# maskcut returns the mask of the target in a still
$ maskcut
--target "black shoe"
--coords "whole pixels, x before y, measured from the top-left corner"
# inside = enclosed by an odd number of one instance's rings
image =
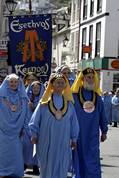
[[[27,165],[25,163],[24,166],[24,172],[27,168]]]
[[[117,122],[114,122],[114,123],[113,127],[117,127]]]
[[[112,127],[117,127],[117,125],[113,125]]]
[[[39,175],[40,173],[39,174],[39,169],[37,165],[34,165],[33,168],[33,174],[35,175]]]

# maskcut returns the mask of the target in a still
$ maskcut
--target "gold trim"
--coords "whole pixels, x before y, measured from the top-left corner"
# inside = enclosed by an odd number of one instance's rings
[[[9,103],[11,102],[6,99],[3,99],[4,104],[11,109],[12,112],[16,112],[20,107],[20,103],[19,102],[15,105],[16,104]]]
[[[49,102],[49,108],[50,110],[57,119],[59,119],[64,116],[67,111],[68,105],[68,103],[65,97],[63,95],[63,107],[59,110],[56,109],[53,102],[53,98],[52,96]]]
[[[81,104],[84,105],[84,104],[86,101],[86,99],[85,101],[82,95],[82,91],[80,87],[79,92],[79,96]],[[94,106],[95,105],[96,99],[96,94],[93,90],[93,98],[91,102],[93,102]]]

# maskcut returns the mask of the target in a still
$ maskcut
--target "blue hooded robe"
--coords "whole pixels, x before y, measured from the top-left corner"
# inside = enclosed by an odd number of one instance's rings
[[[69,101],[68,105],[67,110],[64,116],[59,120],[57,120],[55,116],[50,110],[48,104],[42,105],[38,104],[38,105],[33,115],[29,124],[30,131],[32,136],[36,136],[38,138],[37,149],[37,156],[40,169],[40,177],[43,178],[66,178],[67,176],[68,168],[69,166],[71,149],[70,142],[71,139],[75,141],[77,140],[78,136],[79,128],[77,119],[74,107],[73,106]],[[60,108],[62,107],[63,103],[62,97],[57,95],[53,95],[53,100],[55,107],[59,109]]]
[[[79,100],[79,94],[74,94],[75,107],[79,124],[80,125],[80,129],[77,148],[74,152],[73,156],[74,162],[74,166],[76,177],[77,178],[101,178],[100,153],[99,142],[100,128],[102,133],[106,134],[108,129],[107,126],[108,123],[105,114],[104,105],[102,100],[100,96],[96,94],[96,101],[95,110],[91,113],[86,113],[83,108]],[[91,101],[92,97],[92,91],[87,91],[89,90],[82,89],[83,96],[86,101]]]
[[[112,103],[111,102],[112,98],[109,94],[108,96],[103,96],[102,99],[104,103],[104,106],[106,115],[108,122],[108,124],[111,123],[112,119]]]
[[[114,95],[112,98],[112,121],[115,122],[119,122],[119,96]]]
[[[25,128],[23,138],[22,136],[23,150],[24,164],[28,165],[29,166],[37,165],[37,162],[36,155],[33,156],[33,144],[31,143],[31,139],[29,131],[28,124],[27,127]],[[42,96],[44,92],[44,87],[41,83],[40,88],[39,94],[37,97],[36,95],[33,101],[32,101],[34,109],[35,109]],[[29,110],[29,119],[27,125],[29,122],[33,113],[33,111],[31,111],[30,107]],[[31,99],[32,93],[32,85],[30,89],[29,99]]]
[[[75,72],[71,72],[69,75],[68,82],[69,80],[70,88],[74,82],[74,81],[76,77],[74,73]]]
[[[16,177],[14,178],[22,177],[24,174],[23,158],[22,151],[22,146],[20,138],[20,135],[22,130],[25,125],[25,120],[27,117],[27,113],[28,109],[27,105],[28,99],[25,90],[25,88],[22,81],[20,79],[19,82],[18,89],[15,91],[11,90],[9,87],[8,81],[8,77],[6,77],[6,78],[0,87],[0,176],[7,176]],[[6,101],[8,101],[13,104],[17,105],[17,110],[14,112],[11,110]]]

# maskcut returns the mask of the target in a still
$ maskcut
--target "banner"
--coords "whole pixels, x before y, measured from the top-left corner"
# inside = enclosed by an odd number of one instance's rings
[[[41,15],[11,16],[9,18],[9,36],[10,40],[9,45],[9,49],[10,59],[12,67],[12,72],[14,72],[19,75],[23,77],[26,73],[30,72],[34,72],[38,75],[37,76],[41,78],[42,82],[44,82],[48,79],[51,72],[51,63],[52,43],[52,21],[50,13],[45,15]]]

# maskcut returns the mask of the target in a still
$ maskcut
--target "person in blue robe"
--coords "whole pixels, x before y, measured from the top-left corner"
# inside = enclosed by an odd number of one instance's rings
[[[27,120],[28,106],[27,108],[28,97],[27,97],[24,85],[21,79],[15,74],[9,74],[4,80],[0,87],[0,178],[4,177],[5,176],[11,177],[18,178],[22,177],[24,175],[23,158],[22,150],[22,146],[20,138],[22,131],[25,126],[26,118]]]
[[[29,98],[31,95],[31,91],[32,93],[31,88],[31,84],[35,81],[39,81],[39,80],[36,73],[32,72],[28,72],[27,74],[26,72],[26,76],[25,74],[23,81],[24,79],[24,83],[26,90],[26,92]]]
[[[38,161],[40,169],[40,177],[43,178],[66,178],[70,161],[70,153],[71,148],[75,149],[79,131],[79,128],[75,110],[73,104],[72,105],[73,99],[72,95],[71,93],[69,84],[66,78],[61,74],[54,74],[50,79],[46,90],[40,102],[34,112],[30,121],[29,126],[31,134],[31,139],[33,144],[37,143],[36,145],[36,149]]]
[[[23,148],[24,164],[24,168],[26,169],[28,167],[33,167],[33,173],[37,175],[38,173],[39,175],[39,171],[37,165],[37,159],[35,154],[33,157],[33,146],[31,142],[29,131],[28,127],[24,130],[24,134],[22,138]],[[29,111],[30,115],[29,119],[28,123],[29,122],[32,115],[36,107],[42,96],[44,92],[44,86],[38,81],[34,81],[31,85],[31,91],[29,97]]]
[[[56,70],[57,74],[58,72],[62,73],[68,80],[71,87],[75,79],[75,75],[73,71],[71,71],[68,65],[63,65],[58,68]]]
[[[119,88],[117,88],[115,94],[112,98],[112,122],[114,122],[114,123],[113,127],[117,127],[117,123],[119,123]]]
[[[101,174],[100,155],[100,139],[102,142],[106,140],[107,136],[108,127],[107,126],[108,124],[107,119],[105,115],[104,105],[100,95],[101,95],[99,88],[97,73],[92,69],[91,68],[87,68],[80,72],[73,85],[72,86],[72,91],[74,96],[75,106],[76,111],[78,120],[80,126],[79,139],[78,137],[77,147],[75,151],[74,149],[73,156],[74,163],[75,177],[78,178],[101,178]]]
[[[108,93],[107,91],[104,91],[102,97],[102,98],[104,105],[106,115],[108,122],[108,124],[111,124],[112,120],[112,103],[111,102],[112,98]]]
[[[71,87],[75,79],[75,75],[73,71],[71,71],[69,66],[67,65],[63,65],[59,67],[58,68],[56,71],[62,73],[67,79],[70,85],[70,87]],[[73,171],[72,160],[72,151],[71,153],[71,162],[69,166],[68,175],[69,177],[73,176],[74,170]]]

